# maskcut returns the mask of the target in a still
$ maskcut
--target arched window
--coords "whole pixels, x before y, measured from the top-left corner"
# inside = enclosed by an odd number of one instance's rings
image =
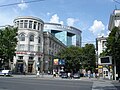
[[[30,35],[29,40],[30,41],[32,41],[33,43],[34,39],[34,35]]]
[[[21,41],[25,41],[25,36],[22,32],[19,36],[19,40]]]
[[[41,39],[42,38],[38,37],[38,43],[41,43]]]

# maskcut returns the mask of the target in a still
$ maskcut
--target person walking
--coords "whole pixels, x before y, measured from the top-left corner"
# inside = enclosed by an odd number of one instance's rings
[[[40,74],[38,70],[37,72],[37,76],[38,78]]]
[[[92,77],[89,75],[91,75],[91,71],[89,69],[88,72],[88,78]]]
[[[72,73],[68,72],[68,78],[71,78],[71,74]]]
[[[56,73],[57,72],[53,71],[53,78],[56,77]]]

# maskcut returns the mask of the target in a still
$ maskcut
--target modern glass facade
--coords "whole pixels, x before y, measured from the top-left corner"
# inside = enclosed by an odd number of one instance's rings
[[[60,24],[50,23],[45,23],[44,25],[44,29],[42,30],[47,31],[51,33],[63,43],[67,46],[71,46],[72,45],[81,47],[81,35],[82,31],[76,28],[69,26],[64,26]]]

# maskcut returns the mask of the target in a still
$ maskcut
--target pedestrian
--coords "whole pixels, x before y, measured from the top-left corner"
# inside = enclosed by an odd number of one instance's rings
[[[69,71],[68,73],[68,78],[70,78],[71,77],[71,73]]]
[[[53,77],[56,77],[56,74],[54,70],[53,73]]]
[[[38,78],[40,74],[38,70],[37,72],[37,76]]]
[[[88,72],[88,78],[92,77],[89,75],[91,75],[91,71],[89,69]]]
[[[93,78],[97,77],[95,75],[95,71],[93,74]]]
[[[99,77],[99,73],[97,73],[96,77],[97,75],[97,80]]]

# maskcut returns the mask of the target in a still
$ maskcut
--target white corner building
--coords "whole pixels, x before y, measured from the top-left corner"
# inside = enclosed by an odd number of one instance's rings
[[[43,68],[43,40],[43,29],[44,23],[41,19],[29,16],[28,17],[24,16],[22,17],[18,17],[15,19],[14,20],[14,26],[17,27],[18,27],[18,38],[17,36],[18,40],[16,50],[16,56],[14,58],[13,67],[15,72],[20,73],[26,72],[27,73],[34,74],[37,72],[35,71],[42,70]]]
[[[97,63],[98,67],[98,72],[100,76],[100,77],[104,78],[111,79],[111,78],[110,74],[113,73],[109,71],[107,67],[111,66],[112,64],[113,63],[109,63],[107,62],[106,64],[107,58],[109,58],[109,56],[102,57],[106,59],[102,60],[101,58],[103,58],[99,55],[103,52],[104,52],[107,47],[106,48],[106,43],[107,37],[99,36],[101,37],[96,38],[96,43],[97,57],[97,61],[98,59]]]
[[[116,27],[120,26],[120,10],[114,10],[112,14],[111,13],[110,18],[108,28],[111,32],[112,30],[116,25]]]

